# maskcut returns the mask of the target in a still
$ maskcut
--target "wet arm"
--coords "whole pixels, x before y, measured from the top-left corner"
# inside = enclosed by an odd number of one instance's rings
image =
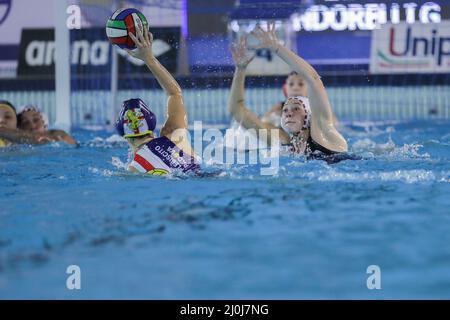
[[[31,144],[46,143],[44,142],[39,142],[37,137],[33,134],[31,133],[25,132],[15,129],[0,128],[0,138],[1,138],[5,139],[13,143],[22,144]]]
[[[147,29],[144,29],[144,34],[138,30],[136,36],[132,33],[128,33],[136,45],[137,49],[133,51],[127,50],[128,53],[134,57],[144,61],[151,72],[155,77],[168,96],[166,121],[161,130],[162,135],[170,136],[174,130],[187,128],[186,111],[183,102],[181,89],[179,85],[173,77],[159,61],[155,57],[152,50],[153,36]]]
[[[270,124],[262,122],[255,113],[248,109],[245,105],[245,69],[237,67],[235,71],[232,83],[229,101],[228,105],[229,111],[236,121],[240,123],[244,128],[249,129],[278,129]],[[269,140],[270,138],[270,130],[269,132]]]
[[[50,130],[49,132],[49,136],[55,140],[58,141],[62,141],[68,144],[73,145],[77,145],[77,143],[75,139],[64,131],[62,130]]]
[[[146,63],[148,67],[168,96],[167,105],[166,121],[161,131],[161,135],[170,135],[174,130],[187,128],[187,116],[183,101],[181,88],[177,82],[173,77],[157,59],[153,57],[153,58],[147,60]]]

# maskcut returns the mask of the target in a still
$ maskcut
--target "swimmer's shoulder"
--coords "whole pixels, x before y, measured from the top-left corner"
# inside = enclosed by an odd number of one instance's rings
[[[321,160],[325,161],[329,164],[337,163],[346,160],[362,160],[363,158],[359,156],[351,154],[347,152],[338,152],[332,151],[322,146],[316,142],[310,137],[308,140],[308,144],[309,152],[307,156],[307,160]]]

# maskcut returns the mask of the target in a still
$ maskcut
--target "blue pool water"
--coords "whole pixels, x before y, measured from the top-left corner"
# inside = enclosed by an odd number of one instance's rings
[[[158,178],[127,174],[122,167],[127,157],[126,147],[106,132],[74,132],[82,146],[75,148],[56,144],[36,147],[21,147],[0,151],[0,298],[70,298],[234,299],[363,298],[450,298],[450,121],[387,123],[351,123],[344,130],[352,151],[366,159],[329,165],[321,161],[306,162],[302,159],[282,157],[278,177],[260,176],[258,166],[212,167],[223,171],[221,175],[205,178]],[[81,268],[81,290],[67,290],[66,285],[66,267],[74,264]],[[381,269],[381,290],[369,290],[366,285],[368,265],[378,265]]]

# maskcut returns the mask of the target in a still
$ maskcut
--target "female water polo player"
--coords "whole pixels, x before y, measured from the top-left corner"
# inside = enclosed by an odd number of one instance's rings
[[[1,131],[8,131],[15,130],[17,126],[17,116],[15,108],[12,104],[6,101],[0,101],[0,148],[6,146],[10,144],[10,141],[1,136]]]
[[[62,130],[48,130],[48,118],[38,107],[31,105],[23,106],[17,115],[17,125],[18,129],[26,132],[33,133],[37,135],[42,135],[46,141],[61,141],[65,142],[69,144],[76,144],[76,141],[68,134]]]
[[[281,130],[272,124],[261,121],[255,114],[245,107],[244,98],[245,69],[253,58],[248,56],[246,45],[246,39],[242,38],[240,42],[231,48],[232,55],[236,65],[236,71],[233,79],[229,103],[229,110],[235,119],[248,129],[268,129],[269,142],[273,143],[270,129],[277,129],[281,144],[289,146],[290,153],[304,154],[308,157],[315,158],[317,149],[321,155],[333,155],[347,151],[347,142],[339,133],[334,126],[333,115],[327,94],[319,75],[310,64],[279,43],[275,33],[275,26],[273,22],[268,27],[268,32],[258,27],[252,33],[259,43],[255,48],[269,48],[279,56],[296,72],[305,80],[308,88],[308,98],[302,95],[288,98],[283,106],[280,125]]]
[[[287,77],[282,87],[282,93],[286,99],[278,103],[273,106],[261,117],[261,121],[265,122],[270,123],[280,128],[281,118],[282,108],[285,103],[287,98],[291,97],[300,96],[307,97],[307,86],[305,80],[295,71],[291,71]],[[333,111],[333,120],[336,127],[338,123],[335,115]]]
[[[40,128],[45,128],[45,124],[44,119],[41,124],[37,120],[34,123],[21,128],[21,122],[32,121],[33,113],[30,114],[30,110],[25,109],[17,115],[15,108],[10,102],[4,101],[0,101],[0,147],[8,146],[15,143],[20,144],[41,144],[50,142],[61,141],[71,144],[76,144],[76,142],[68,135],[63,131],[59,130],[53,130],[47,131],[46,129],[40,130]],[[19,130],[27,128],[29,130]]]
[[[167,118],[160,131],[160,137],[156,137],[154,132],[156,125],[156,117],[145,103],[140,99],[131,99],[124,102],[116,124],[116,129],[129,143],[133,151],[132,159],[128,166],[129,171],[159,175],[163,175],[174,172],[188,173],[197,171],[199,167],[195,161],[194,154],[187,136],[187,118],[182,96],[181,88],[172,76],[159,62],[153,55],[152,49],[153,35],[144,27],[144,34],[138,29],[135,37],[131,32],[129,35],[136,45],[137,49],[133,51],[127,50],[130,55],[145,62],[149,69],[168,96],[167,103]]]

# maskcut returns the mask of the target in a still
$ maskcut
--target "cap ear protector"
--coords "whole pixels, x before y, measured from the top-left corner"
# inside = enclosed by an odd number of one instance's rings
[[[152,134],[156,126],[156,116],[149,108],[141,99],[132,99],[124,101],[124,102],[118,118],[116,122],[116,129],[119,134],[120,135],[126,138],[138,137],[143,136],[148,134]]]

